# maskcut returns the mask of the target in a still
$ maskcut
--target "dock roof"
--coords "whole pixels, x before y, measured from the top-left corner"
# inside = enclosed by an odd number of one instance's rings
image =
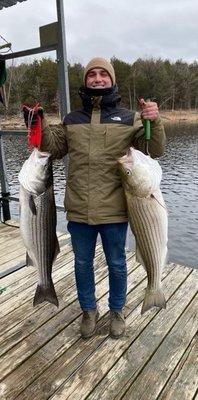
[[[9,7],[15,5],[19,2],[27,1],[25,0],[0,0],[0,10],[4,8],[5,7]]]

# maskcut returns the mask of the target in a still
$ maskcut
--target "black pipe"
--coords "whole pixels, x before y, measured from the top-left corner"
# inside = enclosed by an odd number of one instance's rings
[[[2,206],[3,218],[3,222],[10,220],[11,220],[11,216],[10,212],[9,201],[10,192],[4,193],[2,191],[1,196],[2,194],[1,200]]]

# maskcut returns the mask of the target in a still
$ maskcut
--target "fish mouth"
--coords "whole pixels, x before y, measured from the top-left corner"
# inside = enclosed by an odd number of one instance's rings
[[[121,157],[118,159],[118,163],[119,163],[123,164],[125,161],[126,163],[126,161],[128,157],[126,153],[125,155]]]

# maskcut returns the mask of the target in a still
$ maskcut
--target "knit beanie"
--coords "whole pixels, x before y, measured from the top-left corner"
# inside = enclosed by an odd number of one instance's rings
[[[112,83],[113,87],[114,86],[116,81],[115,76],[115,72],[113,67],[111,63],[105,59],[103,58],[98,57],[91,59],[85,68],[83,80],[85,86],[86,84],[86,76],[88,72],[92,69],[97,68],[101,68],[107,71],[111,79]]]

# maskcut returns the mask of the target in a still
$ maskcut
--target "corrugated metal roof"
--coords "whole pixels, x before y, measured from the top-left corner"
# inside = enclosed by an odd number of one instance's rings
[[[9,7],[14,5],[18,3],[18,2],[22,2],[27,0],[0,0],[0,10],[4,8],[5,7]]]

